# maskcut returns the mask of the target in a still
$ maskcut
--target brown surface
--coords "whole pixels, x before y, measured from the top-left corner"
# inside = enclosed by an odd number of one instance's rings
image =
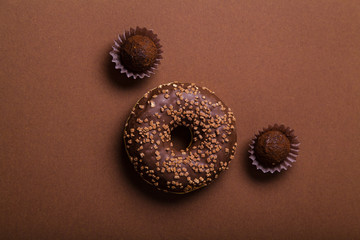
[[[59,4],[52,1],[9,1],[0,2],[0,80],[1,117],[0,122],[0,239],[272,239],[360,239],[360,233],[360,136],[360,1],[265,1],[237,1],[224,3],[213,1],[116,1],[112,4],[101,1],[65,1]],[[134,103],[149,89],[169,81],[189,81],[211,88],[236,113],[239,148],[229,170],[213,185],[192,194],[176,196],[159,193],[141,182],[129,166],[120,142],[124,122]],[[115,71],[109,52],[116,35],[136,25],[152,28],[160,37],[165,56],[156,75],[143,81],[127,81]],[[258,129],[276,122],[283,123],[295,129],[301,143],[299,157],[293,168],[284,173],[266,176],[254,170],[247,158],[248,143]]]

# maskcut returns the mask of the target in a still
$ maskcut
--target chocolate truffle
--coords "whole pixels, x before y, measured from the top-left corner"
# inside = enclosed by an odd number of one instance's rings
[[[144,72],[153,66],[156,60],[157,56],[157,49],[156,45],[149,37],[141,35],[135,35],[126,39],[126,41],[121,45],[120,52],[120,58],[123,65],[128,69],[132,71],[137,73]]]
[[[263,133],[257,138],[254,149],[256,158],[264,165],[273,166],[278,164],[284,161],[287,157],[290,152],[290,142],[286,135],[280,131],[276,130],[272,130]]]

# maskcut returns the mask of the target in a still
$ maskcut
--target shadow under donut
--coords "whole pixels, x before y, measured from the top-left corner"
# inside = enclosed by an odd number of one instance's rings
[[[125,144],[123,138],[123,133],[125,125],[125,121],[122,126],[118,135],[116,147],[116,154],[117,152],[116,160],[122,175],[128,180],[127,182],[140,192],[146,197],[153,200],[168,204],[174,204],[185,200],[192,199],[197,196],[206,191],[207,187],[199,189],[189,193],[183,194],[176,194],[164,192],[157,189],[153,186],[143,180],[140,176],[135,170],[129,158],[125,149]]]

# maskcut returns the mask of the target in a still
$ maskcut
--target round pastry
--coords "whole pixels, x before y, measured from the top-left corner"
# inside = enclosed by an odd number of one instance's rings
[[[274,173],[276,171],[286,170],[291,167],[293,162],[295,162],[299,151],[299,146],[300,144],[295,135],[293,130],[283,125],[279,125],[275,124],[274,126],[270,126],[257,134],[255,136],[251,143],[249,151],[253,166],[254,165],[265,173],[268,172]]]
[[[140,78],[148,77],[152,74],[154,74],[154,71],[160,63],[160,59],[162,59],[161,53],[162,53],[161,46],[157,37],[152,31],[145,28],[141,28],[137,27],[136,29],[131,29],[123,34],[118,36],[118,41],[115,40],[115,44],[112,48],[114,49],[110,53],[112,60],[115,64],[115,69],[120,69],[121,73],[125,73],[127,77]]]
[[[175,82],[160,86],[146,93],[135,105],[126,123],[124,133],[125,148],[135,169],[145,181],[162,191],[176,193],[186,193],[208,185],[218,177],[220,173],[228,168],[230,162],[234,157],[236,146],[235,118],[232,112],[215,94],[205,87],[199,87],[194,84]],[[178,127],[187,127],[191,133],[191,142],[187,148],[179,150],[174,147],[171,137],[172,131]]]

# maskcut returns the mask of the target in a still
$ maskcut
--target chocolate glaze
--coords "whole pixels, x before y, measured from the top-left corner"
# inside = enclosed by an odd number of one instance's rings
[[[212,92],[206,88],[187,83],[181,83],[174,82],[165,85],[161,85],[145,94],[134,106],[126,123],[124,134],[125,148],[135,169],[145,181],[164,191],[175,193],[186,193],[208,185],[218,177],[219,173],[228,168],[229,163],[234,157],[236,146],[236,140],[235,119],[231,110]],[[175,150],[171,141],[171,131],[178,126],[189,127],[193,135],[191,145],[184,150]]]

